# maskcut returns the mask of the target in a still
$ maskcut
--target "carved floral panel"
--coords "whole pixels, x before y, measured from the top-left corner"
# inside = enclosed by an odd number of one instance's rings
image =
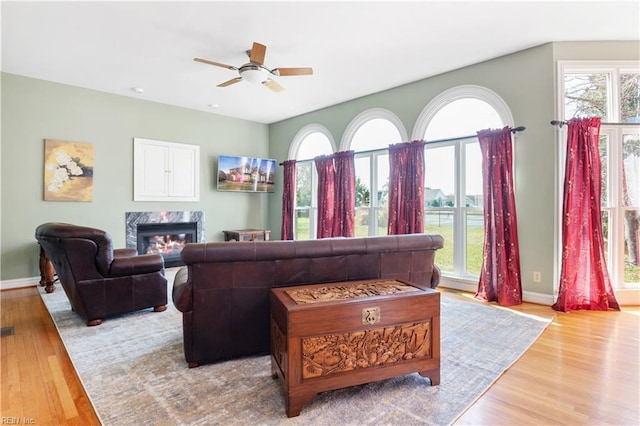
[[[302,350],[303,354],[302,377],[306,379],[340,373],[361,368],[390,365],[407,360],[431,357],[431,321],[386,327],[371,330],[357,331],[340,334],[311,337],[302,339]]]

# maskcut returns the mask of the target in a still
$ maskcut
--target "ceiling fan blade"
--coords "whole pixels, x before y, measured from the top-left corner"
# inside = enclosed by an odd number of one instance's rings
[[[250,61],[258,64],[262,65],[264,62],[266,51],[266,46],[256,42],[254,42],[251,50],[250,57]]]
[[[199,58],[194,58],[194,61],[203,63],[233,70],[238,70],[238,68],[234,66],[222,63],[211,61],[205,59]]]
[[[284,88],[274,80],[270,79],[269,79],[261,83],[265,86],[276,92],[280,92],[284,90]]]
[[[303,75],[312,75],[313,71],[311,67],[302,67],[298,68],[276,68],[270,71],[276,75],[282,76]]]
[[[224,82],[217,85],[217,87],[226,87],[230,85],[234,84],[240,81],[242,81],[242,77],[236,77],[232,79]]]

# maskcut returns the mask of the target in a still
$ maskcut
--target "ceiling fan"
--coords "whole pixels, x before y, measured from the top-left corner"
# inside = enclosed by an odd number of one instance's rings
[[[240,72],[239,76],[224,82],[217,85],[217,87],[225,87],[244,80],[254,83],[259,83],[277,92],[285,89],[270,76],[274,76],[313,75],[313,70],[309,67],[287,68],[279,68],[269,69],[263,65],[266,51],[266,46],[256,42],[254,42],[251,50],[247,50],[246,53],[249,58],[249,62],[239,67],[222,63],[194,57],[194,61],[216,66]]]

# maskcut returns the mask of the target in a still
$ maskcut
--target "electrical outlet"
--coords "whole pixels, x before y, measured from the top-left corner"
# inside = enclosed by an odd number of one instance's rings
[[[541,272],[537,271],[534,271],[533,274],[533,281],[537,283],[540,283],[541,281]]]

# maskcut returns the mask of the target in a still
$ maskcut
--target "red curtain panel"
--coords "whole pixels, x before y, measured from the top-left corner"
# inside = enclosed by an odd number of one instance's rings
[[[335,183],[335,169],[333,159],[333,155],[316,156],[314,159],[318,176],[318,212],[317,235],[317,239],[331,237],[333,231],[334,209]]]
[[[296,160],[287,160],[283,162],[283,171],[284,177],[283,190],[282,213],[281,238],[283,240],[294,240],[293,223],[293,219],[295,212],[296,180]]]
[[[507,127],[499,130],[484,130],[477,132],[482,155],[482,160],[485,234],[483,252],[483,261],[476,298],[485,301],[494,301],[503,306],[514,306],[522,303],[522,293],[516,211],[513,185],[511,129]]]
[[[614,295],[605,259],[601,209],[601,163],[599,151],[599,137],[601,120],[598,116],[589,118],[578,118],[570,120],[568,125],[567,148],[565,171],[562,225],[562,263],[558,298],[552,309],[564,312],[575,310],[620,310]]]
[[[342,151],[334,154],[335,180],[334,179],[335,189],[333,226],[332,237],[353,237],[355,233],[355,172],[354,151]]]
[[[424,140],[390,145],[389,150],[390,175],[389,188],[389,210],[388,235],[424,233],[424,169],[425,165],[424,158]]]

